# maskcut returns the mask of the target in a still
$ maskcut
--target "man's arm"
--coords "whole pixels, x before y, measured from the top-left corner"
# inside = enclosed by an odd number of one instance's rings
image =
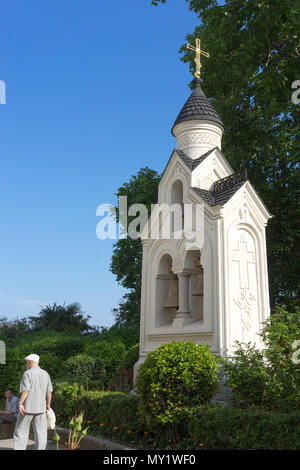
[[[29,393],[29,391],[23,391],[21,394],[19,402],[19,410],[22,416],[23,415],[25,414],[25,409],[23,404]]]
[[[48,375],[48,381],[46,397],[46,410],[50,411],[50,406],[51,402],[53,389],[51,381],[49,374]]]
[[[52,396],[52,392],[48,392],[46,396],[46,410],[48,410],[49,412],[51,403]]]

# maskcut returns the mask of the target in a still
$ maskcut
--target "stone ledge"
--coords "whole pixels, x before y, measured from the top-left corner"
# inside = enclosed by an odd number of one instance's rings
[[[81,441],[79,450],[136,450],[128,446],[123,445],[115,443],[106,439],[93,436],[87,434]],[[56,430],[60,437],[60,442],[58,443],[62,446],[68,439],[69,429],[58,426],[57,425]]]
[[[5,440],[13,438],[14,431],[15,427],[15,423],[3,423],[2,428],[2,433],[0,437],[1,440]]]

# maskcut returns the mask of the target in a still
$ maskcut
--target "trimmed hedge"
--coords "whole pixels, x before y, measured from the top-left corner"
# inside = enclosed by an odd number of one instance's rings
[[[77,384],[59,383],[54,388],[53,408],[58,415],[58,424],[67,425],[68,419],[81,410],[85,411],[84,426],[89,426],[88,434],[103,435],[117,441],[122,441],[137,447],[153,449],[178,449],[241,450],[300,450],[300,411],[284,413],[263,410],[256,408],[239,409],[231,407],[221,407],[210,405],[205,405],[178,409],[178,425],[174,428],[174,423],[157,426],[147,427],[138,412],[139,397],[133,395],[117,392],[86,391]]]
[[[77,332],[59,332],[48,330],[28,333],[13,339],[7,338],[4,333],[0,331],[0,338],[6,342],[7,364],[0,364],[0,392],[7,387],[13,387],[18,393],[21,376],[26,369],[25,357],[30,353],[34,352],[40,355],[40,366],[48,372],[53,382],[58,381],[80,381],[85,384],[88,379],[88,388],[97,390],[107,388],[110,381],[114,381],[116,390],[127,390],[132,387],[132,374],[133,364],[138,352],[137,347],[130,343],[135,339],[136,333],[130,331],[126,344],[123,340],[125,338],[126,328],[114,329],[105,332],[84,335]],[[81,356],[91,356],[93,364],[93,374],[88,374],[86,369],[83,374],[70,374],[70,364],[78,363]],[[125,375],[131,376],[124,387],[124,371],[120,372],[125,363],[129,365]]]
[[[140,367],[136,383],[141,400],[139,408],[144,420],[148,423],[164,424],[177,422],[177,409],[186,406],[194,406],[208,403],[219,389],[218,366],[218,360],[211,352],[207,345],[197,344],[191,341],[180,342],[172,341],[162,345],[148,355],[145,361]]]
[[[198,407],[182,410],[182,415],[183,429],[188,437],[185,448],[197,448],[198,444],[203,444],[203,448],[210,450],[300,450],[300,411],[285,413],[264,410],[256,408],[241,409],[230,407],[224,407],[210,406],[208,407]]]
[[[85,391],[78,383],[72,385],[66,382],[55,384],[53,399],[53,407],[58,417],[58,424],[67,425],[72,416],[81,411],[84,411],[84,426],[89,426],[88,433],[96,435],[103,434],[107,436],[115,436],[116,440],[122,439],[130,442],[142,431],[142,427],[138,422],[137,414],[138,400],[137,396],[118,392]]]

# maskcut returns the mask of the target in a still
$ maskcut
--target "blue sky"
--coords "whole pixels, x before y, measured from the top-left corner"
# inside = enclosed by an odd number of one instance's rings
[[[113,1],[43,0],[11,0],[1,4],[0,55],[0,80],[5,81],[7,89],[6,105],[0,105],[0,148],[1,170],[0,200],[1,208],[0,251],[0,316],[12,317],[38,314],[40,304],[80,301],[84,311],[92,315],[92,323],[107,326],[113,325],[114,318],[111,312],[124,292],[109,270],[113,242],[96,238],[96,209],[99,203],[116,203],[115,191],[142,167],[148,166],[160,172],[164,169],[174,145],[170,130],[179,111],[189,94],[188,84],[191,79],[187,64],[180,63],[178,51],[188,33],[193,31],[198,22],[196,15],[189,11],[185,0],[173,0],[157,7],[151,6],[150,0]]]

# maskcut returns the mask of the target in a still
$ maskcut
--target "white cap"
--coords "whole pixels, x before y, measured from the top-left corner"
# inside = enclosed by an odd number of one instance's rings
[[[37,363],[39,362],[40,357],[36,354],[31,354],[26,357],[25,358],[26,361],[31,361]]]

